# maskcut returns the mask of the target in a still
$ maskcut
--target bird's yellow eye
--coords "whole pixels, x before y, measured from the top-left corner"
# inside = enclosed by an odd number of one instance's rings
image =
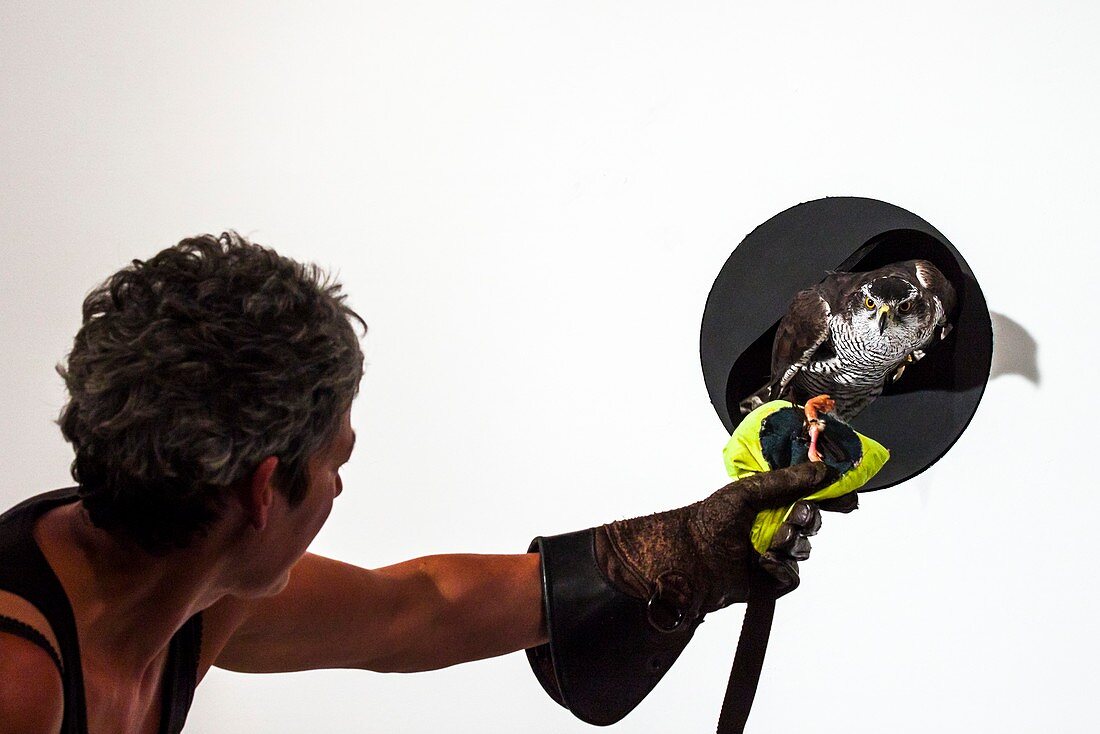
[[[903,313],[906,313],[910,311],[912,307],[912,302],[907,301],[899,305],[898,310]]]
[[[871,310],[875,310],[875,304],[871,297],[867,297],[865,300],[865,305],[867,309]]]

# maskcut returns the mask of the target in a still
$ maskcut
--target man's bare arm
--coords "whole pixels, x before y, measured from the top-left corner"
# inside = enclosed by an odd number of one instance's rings
[[[442,555],[419,558],[372,571],[307,553],[293,569],[287,588],[272,598],[250,600],[227,598],[204,613],[204,660],[219,667],[241,672],[279,672],[323,668],[360,668],[383,672],[409,672],[434,669],[531,647],[546,642],[538,555]]]
[[[46,651],[21,637],[0,632],[0,734],[53,734],[61,729],[64,707],[64,695],[60,676],[54,663]]]

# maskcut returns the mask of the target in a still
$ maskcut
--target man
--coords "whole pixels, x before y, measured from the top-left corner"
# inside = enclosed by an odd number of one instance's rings
[[[354,322],[363,323],[323,274],[231,234],[191,238],[116,273],[85,299],[83,323],[62,373],[70,396],[58,423],[76,453],[72,468],[78,486],[33,497],[0,517],[0,734],[180,731],[195,687],[212,665],[247,673],[343,667],[387,671],[423,671],[518,650],[554,648],[554,655],[531,656],[539,679],[560,702],[570,695],[554,672],[571,655],[561,621],[585,600],[562,605],[541,554],[440,555],[371,571],[305,552],[343,489],[339,473],[356,443],[348,415],[364,368]],[[797,585],[797,566],[820,522],[815,507],[801,503],[764,558],[749,547],[747,529],[759,509],[792,503],[829,479],[824,466],[808,464],[740,481],[687,508],[585,530],[583,552],[563,555],[608,600],[642,610],[653,627],[682,647],[705,613],[746,598],[750,575],[765,567],[782,593]]]

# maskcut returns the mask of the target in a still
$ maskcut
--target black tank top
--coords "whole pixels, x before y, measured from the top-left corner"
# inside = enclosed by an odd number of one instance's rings
[[[61,734],[87,734],[86,704],[76,626],[70,603],[61,585],[31,533],[36,519],[48,510],[78,500],[76,487],[45,493],[31,498],[0,515],[0,589],[22,597],[37,608],[50,624],[60,649],[55,651],[43,635],[21,622],[0,615],[0,631],[21,636],[46,649],[61,672],[65,703]],[[171,639],[162,687],[162,711],[159,734],[178,734],[182,729],[193,698],[202,634],[201,614],[194,614]]]

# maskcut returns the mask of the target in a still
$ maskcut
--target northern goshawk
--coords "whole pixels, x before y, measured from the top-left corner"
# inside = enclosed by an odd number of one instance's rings
[[[825,393],[836,402],[835,414],[847,422],[881,394],[887,381],[897,380],[910,362],[921,359],[932,344],[945,337],[951,328],[950,320],[956,301],[955,288],[933,264],[923,259],[890,264],[870,272],[832,272],[820,283],[797,293],[778,327],[773,345],[771,378],[763,388],[739,403],[743,414],[766,402],[783,398],[798,404]]]

